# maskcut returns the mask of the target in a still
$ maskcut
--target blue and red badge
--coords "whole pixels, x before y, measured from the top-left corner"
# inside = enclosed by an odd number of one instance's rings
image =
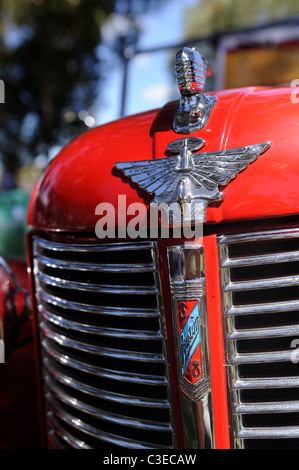
[[[179,337],[181,374],[190,384],[194,384],[203,377],[202,364],[201,330],[200,325],[199,304],[198,300],[191,300],[185,301],[179,300],[177,303],[178,329]]]

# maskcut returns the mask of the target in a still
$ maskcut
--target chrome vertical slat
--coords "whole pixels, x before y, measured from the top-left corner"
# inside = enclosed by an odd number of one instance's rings
[[[274,447],[286,446],[299,447],[299,407],[297,398],[299,394],[299,369],[298,365],[299,325],[299,228],[218,236],[219,256],[226,357],[227,366],[228,398],[230,414],[232,445],[237,448]]]
[[[49,445],[54,447],[77,448],[102,448],[107,445],[130,448],[174,448],[176,440],[175,436],[165,324],[158,265],[156,244],[152,242],[103,244],[54,241],[45,237],[33,236],[34,274],[37,311],[44,385],[44,395],[49,433]]]

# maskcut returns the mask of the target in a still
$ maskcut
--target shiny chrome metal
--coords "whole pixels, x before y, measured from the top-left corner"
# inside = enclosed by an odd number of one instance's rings
[[[240,439],[263,439],[270,438],[274,439],[281,438],[286,438],[290,439],[294,438],[299,439],[299,426],[294,426],[290,429],[289,427],[280,427],[272,428],[268,427],[264,428],[253,428],[240,431]]]
[[[50,286],[83,291],[90,291],[99,293],[116,294],[130,294],[139,295],[158,294],[156,286],[142,286],[118,285],[96,284],[84,282],[77,282],[71,281],[57,277],[46,275],[47,274],[37,273],[39,281]]]
[[[255,448],[257,440],[262,440],[258,447],[286,447],[290,441],[292,447],[299,447],[299,403],[297,399],[299,392],[299,370],[294,357],[293,339],[299,338],[299,228],[227,235],[218,237],[225,343],[227,376],[232,446],[239,448]]]
[[[179,377],[184,430],[187,448],[214,448],[214,440],[213,421],[209,359],[208,331],[205,290],[205,270],[203,246],[190,245],[168,246],[168,260],[172,301],[173,322],[175,335],[177,360]]]
[[[134,361],[160,362],[165,363],[165,359],[164,356],[148,352],[136,351],[129,351],[115,348],[101,347],[88,342],[79,341],[72,338],[70,334],[69,338],[66,334],[60,334],[47,325],[43,322],[40,322],[40,329],[45,337],[57,343],[62,346],[72,349],[109,358]]]
[[[54,415],[50,410],[47,414],[47,424],[49,429],[48,434],[49,446],[51,450],[51,448],[58,449],[63,449],[65,448],[64,444],[66,444],[70,447],[76,449],[91,449],[91,447],[85,444],[84,441],[77,439],[70,433],[65,430],[59,423],[57,419],[55,419]],[[59,438],[64,442],[60,442],[58,438]]]
[[[52,346],[49,341],[43,340],[42,343],[42,348],[47,355],[55,360],[62,365],[65,365],[72,369],[75,369],[95,376],[122,382],[128,382],[136,384],[142,382],[147,384],[156,386],[167,385],[167,380],[163,377],[152,375],[149,377],[144,374],[139,374],[127,372],[116,372],[115,370],[97,366],[80,360],[75,359],[70,355],[61,353],[58,349]]]
[[[296,311],[299,307],[299,300],[289,300],[291,301],[279,302],[275,302],[245,306],[236,307],[232,306],[225,312],[228,315],[235,316],[251,314],[273,313],[277,313],[287,311]]]
[[[74,243],[71,235],[66,242],[48,240],[38,236],[33,236],[34,274],[43,377],[49,432],[49,446],[61,448],[101,448],[109,444],[130,448],[171,448],[175,446],[175,436],[166,333],[157,260],[156,244],[151,242],[110,244],[100,245],[84,243]]]
[[[299,401],[295,401],[291,402],[286,401],[282,403],[280,402],[271,402],[271,404],[267,403],[258,403],[253,405],[251,404],[240,404],[236,409],[236,413],[250,413],[283,412],[299,412]]]
[[[237,354],[231,357],[231,364],[241,364],[266,363],[268,364],[274,362],[287,362],[287,361],[291,362],[292,356],[292,351],[286,351],[276,352],[272,351],[268,353],[261,353],[261,352],[254,354],[253,353],[249,354]]]
[[[180,155],[182,157],[178,160],[177,169],[188,169],[188,164],[182,164],[182,161],[187,160],[190,155],[189,151],[192,152],[199,151],[205,144],[205,140],[201,138],[197,137],[189,137],[187,138],[177,139],[173,141],[167,145],[167,149],[171,152],[176,155]],[[192,162],[189,163],[192,164]]]
[[[61,308],[70,310],[74,310],[94,314],[111,316],[138,317],[159,317],[160,315],[159,310],[154,308],[152,309],[148,308],[140,309],[132,307],[125,308],[120,306],[121,307],[101,306],[96,306],[79,302],[75,302],[64,299],[44,292],[45,291],[40,290],[39,293],[41,304],[45,303],[54,306]]]
[[[253,232],[245,233],[241,233],[225,235],[218,235],[218,240],[221,250],[221,245],[231,245],[237,243],[255,242],[270,241],[280,240],[281,238],[288,239],[294,239],[299,238],[299,230],[295,228],[291,228],[287,229],[276,230],[264,231]]]
[[[212,70],[207,61],[200,54],[196,48],[185,47],[176,54],[176,74],[181,96],[179,103],[174,115],[173,124],[173,131],[184,134],[190,134],[203,128],[207,123],[213,108],[217,101],[217,97],[213,95],[207,95],[203,93],[205,86],[206,78],[207,74],[211,74]]]
[[[52,410],[53,414],[65,423],[76,430],[77,430],[100,441],[106,442],[106,443],[128,448],[129,449],[144,449],[148,448],[148,443],[130,439],[102,431],[86,422],[82,420],[77,418],[74,414],[65,410],[58,400],[51,394],[47,394],[46,398],[50,410]],[[168,448],[167,445],[163,448]],[[154,446],[151,448],[155,448]]]
[[[45,375],[44,382],[50,394],[52,394],[61,402],[85,414],[90,415],[95,418],[119,424],[117,425],[132,427],[139,429],[144,429],[148,431],[160,432],[161,431],[172,432],[169,423],[158,422],[147,420],[143,420],[136,418],[132,418],[122,415],[115,414],[91,405],[87,402],[76,398],[68,393],[65,392],[49,375]]]
[[[237,390],[246,389],[256,389],[279,388],[290,388],[295,387],[296,389],[299,385],[299,377],[277,377],[271,378],[252,378],[248,379],[244,378],[236,378],[232,386],[233,389],[239,389]]]
[[[72,321],[47,311],[44,307],[40,306],[39,312],[41,317],[45,320],[51,324],[55,325],[75,331],[79,331],[83,333],[87,333],[115,338],[121,338],[136,339],[136,331],[132,329],[133,330],[118,328],[108,328],[100,327],[96,324]],[[137,333],[140,339],[147,339],[152,340],[163,339],[163,338],[160,332],[150,331],[145,330],[141,330]]]
[[[86,383],[75,379],[69,374],[62,373],[57,364],[48,358],[44,358],[43,365],[50,376],[54,377],[56,381],[76,391],[79,391],[91,396],[100,398],[107,401],[137,406],[151,407],[156,408],[156,407],[169,409],[170,405],[167,400],[160,400],[152,398],[140,397],[132,395],[126,395],[121,393],[117,393],[95,387],[89,384],[87,379]]]
[[[77,262],[74,263],[67,260],[52,259],[46,256],[40,255],[36,257],[38,265],[44,266],[49,268],[80,271],[85,271],[89,272],[92,271],[104,273],[138,273],[147,272],[151,271],[154,272],[154,268],[152,266],[144,264],[133,264],[126,266],[119,264],[115,264],[112,266],[108,264],[97,264]]]
[[[298,259],[299,254],[299,250],[294,252],[288,253],[276,253],[271,255],[259,256],[249,256],[241,258],[228,259],[223,263],[223,267],[229,267],[248,266],[266,264],[270,264],[286,262]]]
[[[131,243],[123,242],[104,244],[82,243],[77,243],[71,242],[63,243],[55,241],[42,239],[43,238],[35,237],[35,246],[38,253],[38,248],[49,250],[52,252],[61,252],[68,253],[66,252],[89,253],[100,253],[130,251],[138,251],[146,249],[154,249],[155,247],[154,243],[150,241],[143,242],[137,243]]]
[[[177,155],[155,160],[146,160],[130,162],[121,162],[115,163],[116,167],[141,188],[154,195],[151,205],[165,210],[169,223],[188,223],[195,222],[200,223],[206,221],[206,207],[213,202],[222,200],[224,196],[223,192],[219,190],[219,186],[225,186],[250,164],[257,159],[260,154],[264,152],[270,147],[271,143],[269,142],[237,148],[210,152],[192,153],[191,149],[201,148],[204,143],[203,139],[192,137],[186,137],[171,142],[166,149],[174,151]]]
[[[251,328],[239,330],[235,330],[229,334],[229,340],[248,339],[269,338],[285,336],[294,336],[299,335],[299,325],[281,327],[257,328]]]
[[[299,278],[298,274],[293,276],[285,276],[274,278],[263,279],[261,280],[237,282],[230,282],[225,288],[225,292],[232,291],[243,291],[259,289],[265,289],[277,287],[285,287],[293,285],[299,285]]]

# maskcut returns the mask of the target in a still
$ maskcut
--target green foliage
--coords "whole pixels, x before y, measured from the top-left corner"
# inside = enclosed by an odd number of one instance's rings
[[[112,13],[127,14],[134,20],[137,14],[162,3],[162,0],[0,0],[0,78],[5,82],[5,104],[0,104],[0,158],[11,172],[15,172],[22,163],[26,163],[39,154],[47,154],[52,145],[64,143],[87,128],[79,117],[80,110],[91,111],[100,89],[105,93],[105,69],[107,69],[107,57],[99,53],[99,45],[101,41],[101,27]],[[114,50],[116,54],[120,54],[121,38],[115,38]],[[136,42],[138,31],[132,39]]]

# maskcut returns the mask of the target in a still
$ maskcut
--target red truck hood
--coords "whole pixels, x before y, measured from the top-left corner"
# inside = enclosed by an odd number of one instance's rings
[[[148,205],[152,197],[126,179],[114,166],[114,162],[165,158],[165,151],[168,143],[183,136],[174,132],[172,126],[173,113],[176,103],[172,102],[160,110],[156,110],[129,117],[92,129],[69,143],[49,165],[33,193],[29,209],[28,222],[30,226],[40,229],[71,231],[82,230],[94,232],[95,225],[99,218],[95,213],[96,206],[103,202],[112,204],[116,211],[116,220],[126,221],[122,210],[118,220],[118,195],[125,195],[127,203],[140,202]],[[218,99],[206,127],[191,135],[203,138],[207,142],[202,151],[220,150],[272,141],[271,147],[225,188],[223,201],[207,209],[206,214],[207,220],[206,224],[285,216],[299,213],[299,105],[292,102],[291,98],[294,88],[248,88],[240,90],[224,91],[217,93]]]

